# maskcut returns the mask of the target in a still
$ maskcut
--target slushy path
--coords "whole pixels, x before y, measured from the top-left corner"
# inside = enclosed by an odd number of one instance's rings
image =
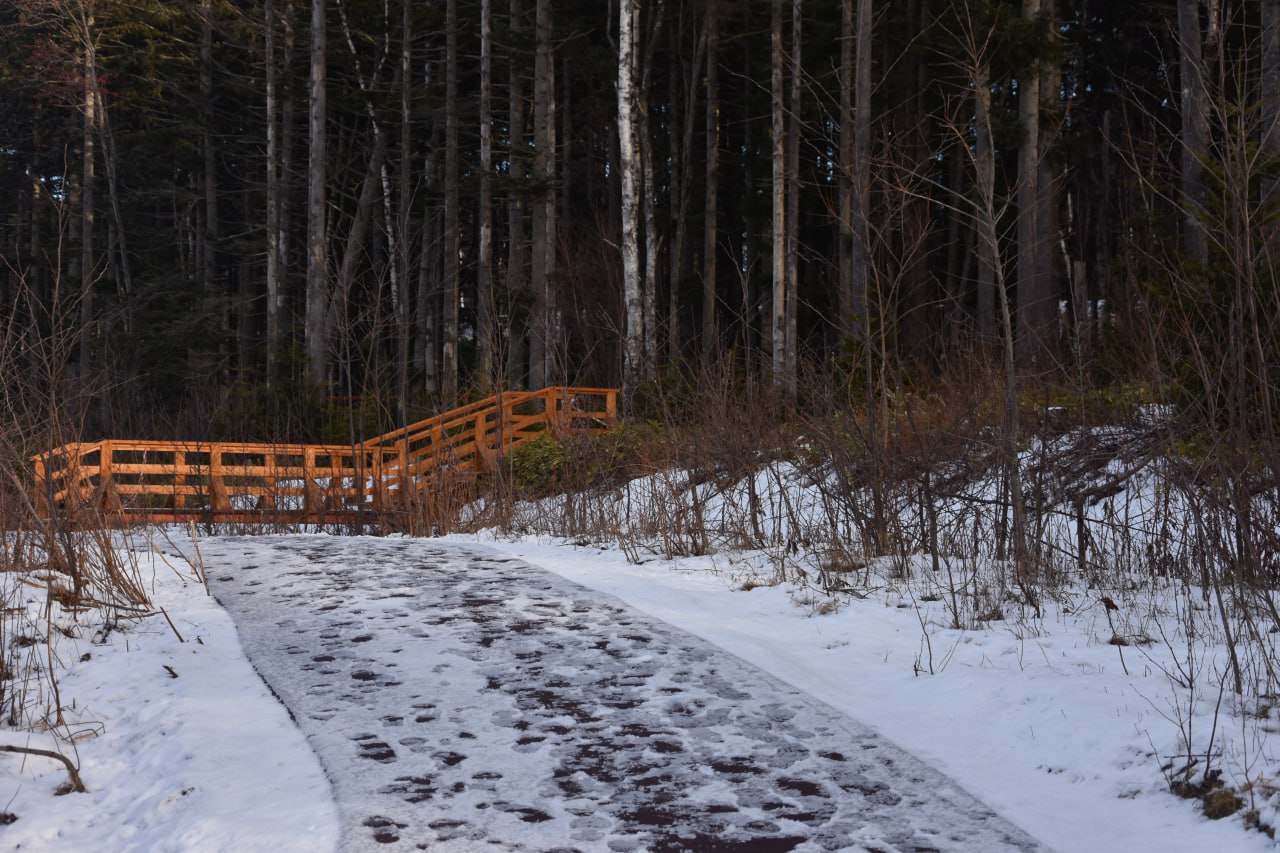
[[[940,774],[845,716],[714,646],[546,571],[487,551],[420,540],[320,537],[218,538],[201,544],[213,591],[234,617],[249,659],[292,713],[327,770],[344,820],[343,850],[520,851],[827,851],[1030,850],[1037,844]]]

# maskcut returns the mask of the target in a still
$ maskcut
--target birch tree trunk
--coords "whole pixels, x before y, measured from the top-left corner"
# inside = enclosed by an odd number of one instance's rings
[[[630,399],[643,379],[644,347],[644,332],[639,243],[637,227],[640,162],[635,148],[634,91],[635,69],[635,43],[634,30],[638,17],[637,0],[619,0],[617,76],[617,129],[619,141],[619,170],[621,185],[621,245],[625,315],[623,393]]]
[[[329,341],[327,336],[328,290],[326,235],[326,31],[327,21],[325,0],[312,0],[310,66],[308,94],[309,98],[308,209],[307,218],[307,266],[305,342],[308,361],[307,378],[314,386],[326,385],[329,359]]]

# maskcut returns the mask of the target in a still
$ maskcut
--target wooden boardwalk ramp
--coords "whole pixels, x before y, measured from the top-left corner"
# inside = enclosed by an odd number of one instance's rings
[[[372,512],[400,511],[417,493],[457,478],[469,478],[492,469],[496,462],[518,445],[548,432],[559,435],[608,429],[617,419],[617,389],[553,387],[537,391],[505,392],[353,445],[313,445],[261,443],[112,440],[70,443],[32,457],[35,468],[35,506],[44,518],[60,512],[89,521],[103,518],[118,523],[163,523],[190,520],[217,522],[341,522]]]

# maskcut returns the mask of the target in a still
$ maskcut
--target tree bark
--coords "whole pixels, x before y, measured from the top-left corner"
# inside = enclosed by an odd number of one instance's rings
[[[1039,247],[1042,237],[1039,225],[1040,131],[1039,119],[1040,99],[1040,71],[1038,62],[1023,71],[1018,80],[1019,114],[1022,137],[1018,150],[1017,221],[1017,243],[1016,266],[1017,275],[1016,348],[1018,366],[1025,369],[1043,365],[1045,346],[1041,304],[1044,299],[1044,284],[1042,279]],[[1025,20],[1034,20],[1040,13],[1041,0],[1022,0],[1022,13]]]
[[[532,259],[531,263],[532,315],[530,327],[529,386],[535,390],[546,386],[551,374],[547,367],[554,361],[551,291],[555,252],[555,194],[554,189],[555,167],[555,69],[551,40],[553,35],[551,0],[537,0],[535,7],[534,122],[534,177],[542,186],[541,195],[534,204],[532,214]]]
[[[802,138],[802,95],[803,71],[801,58],[802,42],[802,0],[792,0],[792,31],[790,97],[790,125],[787,144],[786,183],[787,204],[786,223],[786,297],[785,320],[785,360],[787,398],[794,399],[796,395],[798,348],[799,258],[799,150]]]
[[[854,134],[853,108],[854,102],[854,0],[841,0],[841,23],[839,89],[839,147],[837,183],[837,280],[835,330],[842,338],[851,339],[854,333],[852,246],[854,232],[853,221],[853,164]]]
[[[771,156],[772,168],[771,191],[772,208],[771,225],[771,273],[772,293],[770,333],[771,372],[774,385],[782,389],[786,384],[786,305],[787,299],[786,280],[786,143],[783,74],[784,66],[782,0],[771,0],[771,75],[770,79],[771,109]]]
[[[638,12],[636,0],[619,0],[617,75],[617,128],[619,143],[619,171],[621,183],[621,245],[625,314],[623,395],[630,400],[643,378],[644,342],[642,291],[638,229],[638,201],[640,162],[635,147],[635,41],[634,32]]]
[[[444,220],[445,234],[443,328],[441,366],[441,391],[445,408],[453,408],[457,402],[459,374],[458,346],[460,285],[459,251],[460,247],[459,218],[459,151],[457,101],[458,78],[457,15],[457,0],[446,0],[446,70],[445,131]]]
[[[91,0],[85,5],[83,57],[84,88],[83,92],[84,118],[82,137],[82,166],[80,196],[81,219],[80,268],[80,334],[78,352],[81,381],[87,379],[92,357],[94,310],[93,290],[96,279],[96,263],[94,243],[95,207],[94,193],[95,171],[95,131],[97,103],[97,73],[94,4]]]
[[[205,216],[204,221],[203,249],[200,268],[201,286],[206,299],[212,299],[215,281],[217,277],[216,258],[219,227],[217,168],[217,148],[215,140],[213,92],[212,21],[213,13],[212,0],[200,0],[201,40],[199,54],[199,82],[203,114],[201,146]]]
[[[399,233],[394,261],[399,274],[400,291],[396,308],[397,336],[397,413],[400,424],[409,423],[410,399],[411,324],[410,298],[411,266],[409,242],[411,223],[412,173],[412,57],[413,39],[412,0],[402,0],[402,23],[400,65],[400,154],[397,199],[398,199],[396,227]]]
[[[1178,0],[1179,61],[1181,84],[1180,102],[1182,115],[1181,190],[1183,209],[1183,249],[1193,261],[1203,267],[1208,264],[1208,248],[1202,217],[1205,201],[1203,172],[1207,149],[1207,123],[1204,69],[1199,11],[1199,0]]]
[[[491,0],[481,0],[480,15],[480,81],[479,174],[477,270],[477,358],[476,371],[482,383],[492,383],[492,354],[495,347],[492,318],[494,306],[492,250],[493,215],[492,210],[492,137]]]
[[[274,0],[264,0],[264,48],[266,120],[266,295],[267,299],[266,312],[267,324],[264,381],[268,388],[274,387],[276,381],[278,354],[280,346],[280,235],[280,190],[278,174],[277,110],[276,52],[275,47],[276,28]]]
[[[326,242],[326,41],[327,18],[325,0],[312,0],[309,88],[309,127],[306,309],[304,334],[308,361],[307,378],[313,385],[324,386],[327,381],[329,358],[329,341],[327,336],[328,284]]]
[[[704,222],[702,266],[702,323],[701,338],[704,367],[709,367],[719,350],[717,314],[718,245],[720,136],[721,131],[719,73],[719,0],[706,0],[706,68],[705,149]]]
[[[528,319],[526,266],[528,257],[525,233],[525,206],[523,192],[511,192],[508,196],[507,218],[508,222],[507,288],[508,316],[506,334],[506,380],[509,387],[523,387],[525,374],[524,360],[527,349]],[[524,135],[525,115],[521,68],[513,49],[510,60],[508,125],[510,174],[514,182],[522,182],[526,176],[525,139]],[[513,45],[519,45],[524,31],[524,16],[521,0],[509,0],[509,27]]]
[[[1261,81],[1261,146],[1264,156],[1273,162],[1280,158],[1280,0],[1261,0],[1261,17],[1262,27],[1260,59]],[[1280,183],[1276,178],[1267,177],[1263,180],[1262,196],[1264,203],[1274,206],[1278,201],[1276,196]]]
[[[871,262],[869,216],[871,170],[871,145],[872,39],[873,33],[872,0],[857,0],[857,12],[854,65],[853,145],[849,169],[851,176],[851,202],[850,291],[849,316],[846,320],[846,327],[852,336],[870,345],[871,304]]]
[[[989,67],[983,58],[978,57],[973,72],[975,127],[974,162],[977,202],[980,206],[979,218],[985,217],[987,204],[994,205],[995,183],[995,155],[991,132],[991,88]],[[979,221],[975,237],[978,253],[978,274],[976,300],[976,328],[980,344],[986,345],[996,333],[995,313],[996,305],[996,246],[993,236],[983,221]]]
[[[641,201],[645,241],[642,295],[643,306],[642,361],[641,372],[644,380],[651,380],[656,374],[658,342],[657,319],[658,265],[660,250],[660,236],[657,229],[656,200],[657,190],[653,159],[653,142],[649,119],[649,108],[655,51],[664,10],[664,0],[657,0],[655,13],[648,34],[638,91],[633,91],[635,142],[640,154],[643,189]],[[640,18],[638,0],[630,0],[637,5],[633,26],[633,39],[638,38]],[[637,45],[633,44],[633,65]]]

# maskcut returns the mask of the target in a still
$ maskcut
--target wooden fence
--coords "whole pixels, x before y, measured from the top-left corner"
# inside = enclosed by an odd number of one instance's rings
[[[412,491],[437,487],[445,478],[470,477],[489,470],[514,447],[549,431],[556,434],[607,429],[617,418],[617,389],[552,387],[538,391],[502,393],[354,445],[305,445],[226,442],[182,442],[110,440],[71,443],[34,457],[36,509],[46,517],[57,511],[160,522],[196,517],[219,521],[278,520],[301,521],[334,519],[363,511],[379,512],[401,508]]]

